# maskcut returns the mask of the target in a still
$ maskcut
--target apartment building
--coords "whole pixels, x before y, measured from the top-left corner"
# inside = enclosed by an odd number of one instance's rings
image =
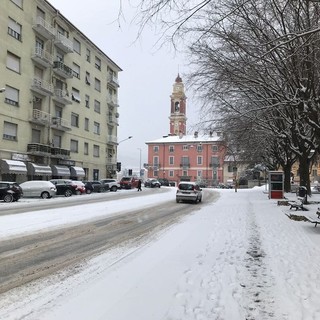
[[[181,181],[196,181],[207,186],[214,186],[224,182],[224,162],[226,151],[225,142],[222,135],[218,132],[209,132],[206,134],[200,134],[196,132],[192,135],[186,134],[187,126],[187,107],[186,102],[187,98],[185,94],[183,81],[178,74],[173,85],[173,90],[170,99],[170,112],[169,121],[170,131],[169,135],[158,139],[146,142],[148,146],[148,162],[147,166],[149,178],[164,178],[177,183]]]
[[[75,26],[46,0],[2,0],[0,15],[0,107],[1,116],[0,121],[0,179],[20,182],[26,180],[60,178],[70,178],[79,180],[112,177],[116,176],[117,142],[117,135],[119,115],[118,92],[119,87],[118,74],[122,69],[102,51]]]

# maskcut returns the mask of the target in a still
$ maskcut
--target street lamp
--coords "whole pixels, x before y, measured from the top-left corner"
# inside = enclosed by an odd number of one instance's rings
[[[140,148],[136,148],[140,151],[139,166],[139,175],[141,179],[141,155],[142,149]]]
[[[132,136],[131,136],[127,137],[127,138],[122,140],[117,143],[120,144],[120,143],[130,139],[134,137]]]

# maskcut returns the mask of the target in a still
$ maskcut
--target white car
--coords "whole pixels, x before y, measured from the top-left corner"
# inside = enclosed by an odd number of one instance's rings
[[[194,182],[193,182],[183,181],[185,182],[181,182],[178,184],[178,188],[176,194],[176,202],[178,203],[181,201],[191,201],[195,203],[203,201],[202,200],[202,190],[198,184]]]
[[[23,193],[23,197],[40,197],[44,199],[50,198],[55,196],[57,190],[55,186],[52,182],[48,181],[38,180],[34,180],[30,181],[27,181],[20,184],[20,186],[22,189]]]
[[[109,189],[109,190],[114,192],[118,190],[119,188],[120,190],[120,183],[115,179],[102,179],[100,180],[103,184],[108,185]]]

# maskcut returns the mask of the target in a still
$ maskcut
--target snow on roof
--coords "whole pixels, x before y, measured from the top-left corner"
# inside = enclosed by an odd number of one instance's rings
[[[222,136],[218,136],[217,134],[212,134],[214,135],[196,135],[198,136],[193,135],[189,135],[177,136],[179,135],[166,136],[162,138],[145,142],[147,144],[169,143],[204,143],[222,141]]]

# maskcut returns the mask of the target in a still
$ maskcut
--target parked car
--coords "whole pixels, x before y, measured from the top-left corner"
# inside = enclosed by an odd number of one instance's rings
[[[157,180],[161,183],[161,186],[169,186],[170,184],[168,179],[164,178],[161,178]]]
[[[75,186],[75,190],[77,195],[85,194],[86,192],[85,184],[81,181],[73,180],[72,179],[71,184]]]
[[[118,191],[116,190],[120,189],[120,183],[115,179],[102,179],[100,180],[103,184],[108,185],[109,190],[113,192]]]
[[[139,179],[135,177],[123,177],[120,181],[120,188],[123,189],[129,189],[136,188],[138,187],[138,183]]]
[[[51,182],[55,185],[57,190],[56,195],[64,195],[65,197],[69,197],[73,195],[73,194],[77,194],[76,188],[78,187],[72,183],[72,180],[66,179],[53,179],[49,181]]]
[[[16,182],[0,181],[0,200],[4,201],[5,202],[10,202],[17,201],[23,196],[23,192],[21,187]]]
[[[23,193],[23,197],[40,197],[44,199],[54,197],[56,194],[57,190],[55,186],[52,182],[48,181],[38,180],[34,180],[30,181],[27,181],[20,184],[20,186],[22,189]]]
[[[103,184],[101,181],[96,181],[92,180],[94,181],[83,181],[84,185],[85,183],[86,192],[88,193],[97,192],[99,193],[104,192],[108,190],[108,185]]]
[[[184,181],[185,182],[181,182],[178,184],[178,188],[176,194],[176,202],[178,203],[181,201],[191,201],[195,203],[203,201],[202,200],[202,190],[198,184],[194,182],[190,182]]]
[[[151,179],[147,179],[144,183],[144,186],[147,187],[156,188],[160,188],[161,186],[161,182],[160,184],[159,180],[152,178]]]

